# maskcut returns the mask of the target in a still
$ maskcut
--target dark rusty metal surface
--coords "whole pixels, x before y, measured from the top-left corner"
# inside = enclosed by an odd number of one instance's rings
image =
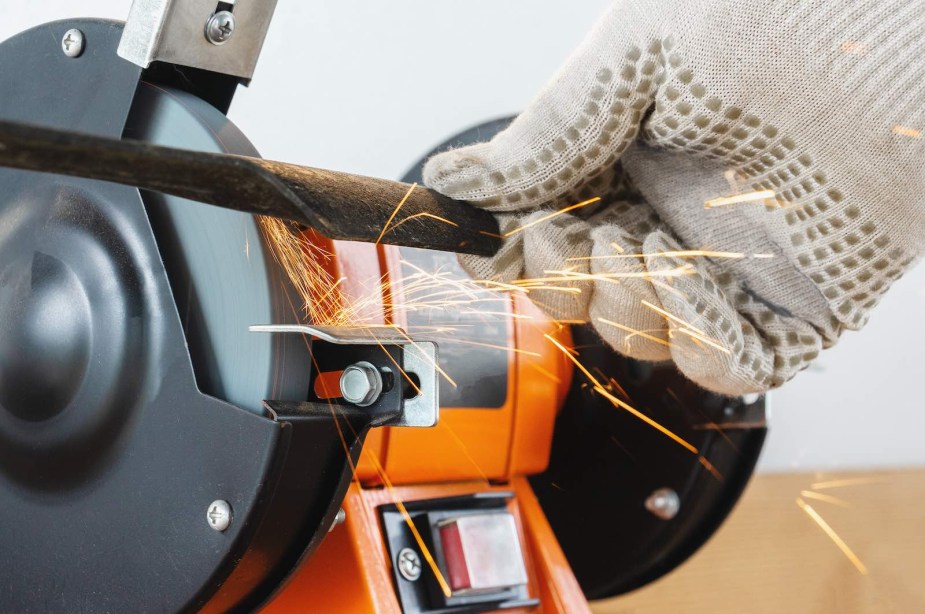
[[[493,255],[501,244],[497,223],[492,214],[421,187],[412,190],[409,184],[234,155],[207,153],[160,147],[136,141],[120,140],[9,122],[0,122],[0,166],[108,181],[142,188],[248,213],[277,217],[307,225],[332,239],[375,242],[479,255]],[[410,195],[397,213],[396,208],[406,195]]]

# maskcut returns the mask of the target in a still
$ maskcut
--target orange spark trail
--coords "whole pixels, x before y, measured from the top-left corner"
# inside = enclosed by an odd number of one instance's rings
[[[840,45],[840,49],[844,52],[851,55],[863,56],[867,54],[869,50],[865,44],[859,41],[853,40],[846,40]]]
[[[705,206],[707,209],[745,203],[756,202],[774,198],[776,193],[772,190],[757,191],[734,195],[715,198],[706,201]]]
[[[679,324],[684,328],[689,329],[702,335],[706,333],[693,325],[674,315],[661,308],[654,305],[643,299],[640,303],[653,310],[667,318]]]
[[[459,227],[457,223],[437,215],[427,212],[422,212],[406,217],[390,229],[393,230],[405,223],[414,219],[427,217],[455,227]]]
[[[561,383],[561,379],[557,376],[548,370],[543,367],[532,362],[527,362],[528,366],[532,368],[559,385]]]
[[[375,467],[386,488],[389,492],[393,501],[409,528],[424,557],[434,574],[444,594],[448,597],[452,596],[452,591],[440,570],[428,547],[424,541],[393,484],[375,455],[369,452],[367,448],[364,448],[363,453],[367,455],[370,460]]]
[[[401,208],[402,208],[417,186],[417,183],[413,183],[407,192],[398,204],[387,221],[375,243],[378,244],[389,229],[389,227]]]
[[[920,139],[922,136],[922,131],[917,129],[905,126],[899,125],[894,125],[891,131],[895,134],[912,138],[916,139]]]
[[[317,324],[339,324],[339,316],[345,309],[344,298],[338,290],[340,281],[335,282],[331,274],[324,268],[323,263],[331,260],[332,255],[315,245],[292,224],[274,218],[258,217],[258,221],[274,260],[280,265],[302,300],[302,307],[309,320]]]
[[[490,349],[495,349],[501,351],[510,352],[521,355],[539,358],[543,356],[536,352],[521,349],[510,346],[505,346],[494,344],[466,340],[449,337],[438,337],[428,336],[427,340],[438,342],[441,341],[464,345],[468,345]]]
[[[829,503],[846,508],[850,507],[850,504],[842,499],[836,497],[807,490],[802,490],[800,494],[805,498],[813,499]]]
[[[613,404],[623,409],[665,435],[692,453],[699,455],[699,450],[694,446],[671,431],[608,392],[605,388],[581,362],[576,359],[569,350],[549,334],[544,334],[545,338],[555,345],[586,377],[592,384],[597,392],[606,398]]]
[[[423,394],[420,389],[400,365],[395,360],[380,341],[377,338],[376,342],[390,361],[398,370],[410,385],[414,388],[418,395]]]
[[[406,508],[383,467],[374,453],[364,446],[361,450],[361,454],[365,454],[371,462],[391,495],[393,501],[413,535],[421,551],[432,570],[442,590],[447,597],[451,596],[451,591],[447,583]],[[346,458],[351,468],[351,479],[356,480],[357,468],[350,455],[350,451],[344,434],[341,428],[334,403],[328,400],[335,426],[344,449]],[[309,351],[316,370],[320,369],[309,346]],[[356,433],[349,421],[345,421],[355,437]]]
[[[417,351],[421,353],[426,359],[445,380],[455,388],[459,385],[441,368],[436,360],[430,359],[424,351],[420,349],[416,342],[402,330],[399,328],[395,330],[410,343]]]
[[[824,519],[820,516],[817,511],[799,497],[796,500],[797,505],[818,525],[843,553],[862,575],[868,575],[868,571],[866,567],[858,557]]]
[[[544,271],[544,274],[553,276],[548,277],[520,280],[514,283],[518,285],[522,284],[558,282],[593,281],[609,281],[619,283],[620,279],[642,278],[647,279],[680,277],[692,274],[696,271],[690,264],[674,268],[658,271],[646,271],[611,273],[601,273],[593,274],[564,270],[554,270]],[[547,289],[544,285],[543,290]]]
[[[725,422],[721,425],[714,423],[710,423],[696,426],[693,428],[715,430],[722,432],[727,430],[748,429],[762,428],[767,427],[767,421],[743,421],[741,422]]]
[[[589,205],[600,201],[601,197],[596,197],[556,211],[548,215],[544,216],[504,234],[504,238],[510,237],[528,228],[569,212]]]
[[[701,257],[731,259],[746,259],[750,258],[761,259],[775,258],[775,254],[751,254],[702,250],[678,250],[676,251],[667,251],[648,254],[639,253],[629,254],[624,253],[607,255],[579,257],[568,258],[567,261],[581,261],[615,259],[641,258],[650,257],[681,258],[696,258]]]
[[[727,354],[731,354],[730,350],[722,346],[716,342],[703,335],[697,334],[692,331],[685,328],[677,329],[677,332],[688,335],[694,339],[706,344],[718,350]]]
[[[642,331],[623,325],[604,318],[598,318],[598,321],[617,328],[632,334],[626,338],[627,343],[633,336],[638,336],[651,341],[658,343],[667,347],[671,347],[671,343]]]
[[[883,483],[888,483],[889,480],[878,477],[871,477],[867,478],[854,478],[826,481],[813,483],[810,487],[814,490],[821,490],[833,488],[839,488],[848,486]]]
[[[479,474],[484,481],[489,482],[489,479],[476,461],[471,455],[467,447],[464,442],[446,422],[439,422],[436,428],[442,428],[452,437],[459,448]]]

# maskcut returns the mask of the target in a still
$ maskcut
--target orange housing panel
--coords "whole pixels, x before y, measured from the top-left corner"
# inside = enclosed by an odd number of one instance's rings
[[[572,364],[559,352],[550,350],[547,334],[570,346],[569,330],[549,321],[522,295],[498,295],[491,308],[501,316],[494,329],[503,339],[490,348],[505,355],[492,354],[493,364],[506,365],[506,395],[499,407],[442,407],[438,426],[429,429],[397,428],[373,429],[367,439],[354,479],[343,504],[346,523],[333,529],[310,560],[303,564],[281,594],[264,611],[271,613],[308,612],[397,613],[401,611],[392,578],[391,564],[376,508],[386,504],[497,491],[514,492],[509,508],[517,523],[528,572],[530,596],[541,598],[542,605],[531,612],[582,613],[590,610],[525,476],[543,471],[548,463],[555,419],[572,379]],[[313,235],[333,257],[326,262],[332,277],[341,281],[339,288],[348,301],[362,301],[364,322],[408,327],[409,315],[405,310],[402,254],[398,248],[355,243],[331,242]],[[455,257],[435,254],[427,257],[449,258],[455,267]]]
[[[439,498],[493,491],[513,491],[515,495],[509,506],[519,529],[529,579],[528,590],[531,596],[540,598],[541,605],[533,609],[505,610],[514,613],[582,614],[591,612],[582,592],[526,479],[517,477],[505,486],[492,486],[477,482],[375,489],[364,489],[357,483],[352,484],[344,503],[346,522],[332,530],[313,557],[301,568],[280,595],[263,610],[267,614],[292,614],[310,611],[352,614],[401,614],[401,609],[393,586],[391,564],[379,526],[377,507],[395,502]]]

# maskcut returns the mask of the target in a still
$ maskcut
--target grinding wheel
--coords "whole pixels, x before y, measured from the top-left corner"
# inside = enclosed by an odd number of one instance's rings
[[[300,300],[268,251],[254,216],[212,206],[190,206],[190,201],[147,191],[143,196],[167,271],[189,347],[199,388],[206,393],[259,414],[265,399],[296,401],[306,398],[311,361],[302,338],[253,334],[247,330],[250,325],[276,323],[299,323]],[[125,137],[178,148],[260,157],[255,148],[227,117],[205,101],[184,91],[141,82],[125,131]]]
[[[8,611],[206,611],[249,610],[266,601],[320,541],[334,520],[371,418],[362,412],[317,411],[305,404],[311,373],[307,339],[299,335],[259,335],[247,332],[248,325],[286,323],[297,319],[282,276],[266,253],[253,216],[206,206],[182,207],[180,201],[109,183],[0,169],[0,471],[0,601]],[[97,20],[70,20],[41,26],[0,43],[0,118],[116,138],[123,135],[196,149],[254,154],[254,149],[221,112],[191,94],[146,82],[141,69],[116,57],[122,23]],[[83,32],[87,47],[78,58],[62,53],[60,40],[73,27]]]

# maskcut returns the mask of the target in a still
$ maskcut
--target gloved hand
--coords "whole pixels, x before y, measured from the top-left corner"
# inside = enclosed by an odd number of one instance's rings
[[[733,395],[764,391],[790,380],[846,329],[860,329],[885,291],[922,253],[925,242],[925,1],[911,0],[621,0],[609,10],[586,41],[520,117],[493,141],[439,154],[425,168],[425,183],[439,191],[498,213],[507,242],[495,258],[464,257],[463,264],[474,276],[504,280],[537,279],[529,296],[556,319],[589,321],[616,350],[643,360],[673,359],[689,378],[716,392]],[[602,201],[550,218],[550,212],[593,197]],[[742,202],[716,201],[717,197],[737,195]],[[729,253],[697,256],[688,250]]]

